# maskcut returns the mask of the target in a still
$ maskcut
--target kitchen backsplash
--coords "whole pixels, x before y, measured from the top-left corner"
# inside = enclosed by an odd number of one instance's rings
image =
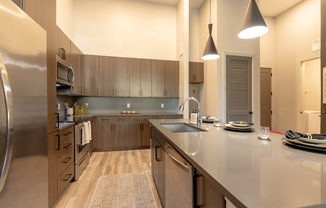
[[[97,97],[80,97],[76,100],[78,104],[83,104],[88,103],[88,113],[119,113],[122,111],[135,111],[139,113],[159,112],[174,113],[178,113],[178,106],[179,98],[119,98]],[[130,108],[127,108],[127,103],[130,103]],[[161,108],[161,104],[163,104],[165,108]]]
[[[75,101],[75,97],[62,95],[57,95],[57,107],[58,109],[58,104],[60,104],[59,114],[60,116],[64,116],[65,115],[65,111],[66,107],[65,108],[64,103],[69,103],[69,107],[72,107]]]
[[[118,97],[120,98],[104,97],[76,97],[61,95],[57,95],[57,104],[59,103],[61,108],[59,111],[60,116],[63,116],[65,113],[65,108],[64,103],[69,103],[70,108],[75,102],[80,105],[83,104],[88,103],[88,113],[119,113],[122,111],[135,111],[139,113],[150,113],[154,112],[163,113],[178,113],[178,108],[179,98],[124,98]],[[128,103],[130,103],[130,108],[126,108]],[[162,104],[164,105],[164,108],[161,108]]]

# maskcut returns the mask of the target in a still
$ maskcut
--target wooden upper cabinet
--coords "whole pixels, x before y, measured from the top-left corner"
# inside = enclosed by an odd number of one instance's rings
[[[114,84],[115,82],[115,71],[114,67],[115,59],[114,57],[102,56],[100,58],[100,80],[99,95],[102,96],[114,96],[115,88]]]
[[[179,62],[177,61],[165,61],[166,82],[166,90],[165,97],[179,97]]]
[[[152,97],[178,97],[179,95],[179,63],[180,62],[176,61],[152,60]]]
[[[165,95],[166,90],[165,87],[165,62],[162,60],[152,60],[152,97],[164,97]]]
[[[142,59],[138,59],[134,58],[136,59],[131,59],[129,60],[130,68],[130,96],[135,97],[150,97],[151,95],[151,84],[152,64],[151,60]]]
[[[99,56],[91,55],[85,55],[83,58],[84,78],[84,95],[89,96],[98,96],[99,84],[100,62],[100,58]]]
[[[189,83],[204,83],[204,63],[200,62],[189,62]]]
[[[81,55],[82,53],[78,48],[72,41],[71,43],[71,53],[67,55],[67,59],[66,57],[67,62],[71,64],[73,68],[74,72],[74,87],[72,87],[71,93],[74,94],[79,95],[83,95],[83,80],[84,82],[83,76],[84,78],[83,70],[80,59],[83,57]]]
[[[127,58],[120,58],[116,57],[114,62],[115,70],[115,75],[114,80],[115,85],[114,96],[124,97],[128,97],[130,96],[129,89],[130,76],[129,69],[129,59]]]
[[[67,62],[70,63],[69,57],[71,52],[71,42],[70,40],[61,29],[57,26],[56,27],[56,55],[57,55],[62,58],[66,60],[68,58]],[[64,49],[65,53],[65,57],[63,57],[62,49]]]

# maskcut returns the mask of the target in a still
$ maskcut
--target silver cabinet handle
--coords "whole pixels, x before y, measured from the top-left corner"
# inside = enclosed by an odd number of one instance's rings
[[[1,55],[0,56],[0,79],[3,90],[5,103],[6,113],[7,126],[6,131],[6,145],[4,154],[0,152],[0,163],[4,165],[1,167],[0,186],[0,192],[2,191],[7,177],[11,161],[13,145],[13,134],[14,130],[13,125],[14,121],[13,118],[13,102],[12,93],[9,81],[8,74]]]
[[[188,171],[190,171],[190,168],[186,165],[178,160],[172,155],[170,154],[169,149],[175,150],[169,145],[166,145],[166,152],[171,160],[184,169]]]

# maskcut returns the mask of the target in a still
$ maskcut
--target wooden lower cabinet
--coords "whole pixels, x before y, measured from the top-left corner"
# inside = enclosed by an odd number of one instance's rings
[[[151,116],[139,116],[100,116],[93,119],[92,126],[92,136],[93,148],[98,151],[103,150],[122,150],[127,149],[146,148],[150,148],[150,124],[147,119],[171,119],[182,118],[182,115]]]
[[[207,208],[225,208],[226,206],[226,202],[223,195],[208,181],[208,179],[197,170],[196,171],[196,176],[195,195],[195,199],[196,207]]]
[[[130,117],[130,132],[131,146],[134,147],[138,147],[142,146],[142,121],[141,117],[137,116],[138,117],[134,116],[136,117]]]
[[[122,116],[120,117],[115,117],[114,130],[114,147],[118,149],[127,149],[130,147],[131,143],[131,141],[129,133],[130,132],[129,127],[129,117]]]
[[[56,163],[57,159],[57,132],[52,132],[54,133],[48,134],[48,183],[49,195],[48,193],[49,199],[49,207],[56,201],[57,197],[57,161]]]
[[[156,137],[159,134],[155,134],[155,129],[152,129],[153,132],[151,138],[151,166],[152,170],[151,170],[155,185],[158,192],[159,197],[163,207],[165,207],[165,157],[164,144],[161,144]]]
[[[94,129],[100,133],[93,138],[93,145],[94,149],[99,150],[109,150],[126,149],[130,146],[129,127],[129,117],[122,116],[120,117],[108,116],[110,117],[102,117],[98,119],[96,119],[96,126]]]
[[[153,116],[142,116],[142,123],[141,140],[141,146],[144,147],[148,147],[146,148],[150,147],[150,122],[149,124],[148,119],[153,119]]]
[[[56,179],[55,184],[55,189],[57,190],[56,197],[57,199],[67,187],[70,181],[73,179],[74,175],[74,168],[73,164],[74,156],[74,150],[73,146],[74,142],[74,126],[70,127],[57,132],[55,140],[56,159],[55,170],[56,168],[55,175]]]

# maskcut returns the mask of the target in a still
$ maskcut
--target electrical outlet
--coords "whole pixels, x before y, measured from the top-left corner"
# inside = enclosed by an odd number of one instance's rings
[[[164,103],[161,103],[161,108],[164,108]]]
[[[60,110],[60,103],[57,104],[57,109]]]
[[[127,108],[130,108],[130,103],[127,103]]]

